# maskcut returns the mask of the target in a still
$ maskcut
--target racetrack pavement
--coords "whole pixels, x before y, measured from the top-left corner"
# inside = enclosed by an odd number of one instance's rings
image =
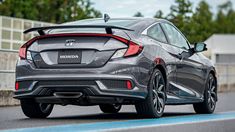
[[[70,125],[72,124],[71,131],[73,127],[72,126],[85,125],[86,129],[88,127],[86,125],[97,125],[97,122],[103,126],[105,125],[109,127],[114,125],[121,126],[117,123],[126,124],[132,124],[138,122],[137,126],[146,126],[145,122],[150,120],[148,119],[141,119],[141,117],[137,115],[133,106],[124,106],[119,114],[103,114],[97,106],[86,107],[72,106],[56,106],[53,111],[50,117],[46,119],[30,119],[24,116],[19,106],[15,107],[0,107],[0,129],[3,130],[21,128],[30,128],[35,127],[48,128],[48,126],[60,125],[58,129],[62,131],[65,124]],[[177,130],[175,128],[182,131],[195,130],[209,130],[207,131],[224,130],[228,131],[234,128],[225,126],[231,123],[235,124],[235,118],[227,118],[235,116],[235,107],[234,103],[235,97],[235,93],[220,93],[215,114],[209,115],[196,115],[193,110],[191,105],[167,106],[165,111],[165,113],[161,119],[155,119],[151,120],[153,125],[147,129],[142,127],[138,129],[140,130],[144,129],[150,131],[156,131]],[[126,129],[121,129],[119,130],[127,130],[129,131],[134,130],[135,126],[131,127],[133,128],[123,127]],[[216,128],[217,124],[222,124],[223,126],[218,129]],[[159,124],[163,119],[166,124]],[[158,126],[157,130],[151,128],[155,128],[152,126]],[[200,119],[193,122],[192,121],[196,118]],[[111,125],[106,123],[115,123]],[[180,123],[176,121],[178,121],[183,121]],[[118,131],[119,129],[114,129],[114,130]],[[186,123],[188,125],[182,125]],[[233,124],[228,126],[234,126]]]

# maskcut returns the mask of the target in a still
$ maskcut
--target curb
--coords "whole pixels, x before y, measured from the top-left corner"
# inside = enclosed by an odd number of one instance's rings
[[[18,105],[21,103],[19,101],[13,98],[14,93],[13,92],[15,91],[11,90],[0,90],[0,106],[13,106]]]

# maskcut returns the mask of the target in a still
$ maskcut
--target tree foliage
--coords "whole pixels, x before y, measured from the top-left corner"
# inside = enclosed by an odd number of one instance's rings
[[[207,38],[213,34],[215,25],[214,24],[213,19],[213,15],[208,4],[204,1],[201,1],[196,9],[195,13],[192,16],[189,23],[188,23],[190,27],[188,30],[190,31],[186,33],[190,41],[192,42],[203,41],[207,39]]]
[[[161,10],[158,10],[154,16],[154,18],[164,18],[163,13]]]
[[[176,5],[172,5],[170,8],[171,12],[170,13],[167,17],[168,20],[172,22],[182,31],[183,31],[186,35],[191,33],[190,32],[191,27],[189,23],[190,23],[190,17],[192,14],[192,3],[188,0],[175,0]]]
[[[160,10],[159,9],[156,13],[155,18],[163,18],[167,19],[175,24],[187,37],[191,43],[202,41],[204,41],[213,34],[216,33],[235,33],[235,12],[233,9],[232,2],[228,1],[220,5],[218,5],[218,11],[215,15],[211,12],[210,5],[204,0],[200,1],[198,5],[197,6],[195,11],[192,11],[192,2],[188,0],[175,0],[175,4],[170,7],[170,13],[168,14],[164,17],[162,11]]]
[[[136,12],[138,13],[134,14],[134,17],[144,17],[144,15],[140,12]]]
[[[218,29],[214,32],[219,33],[235,33],[235,13],[232,7],[233,7],[231,2],[229,1],[223,4],[218,6],[219,10],[216,16],[215,22],[216,24],[216,29]]]
[[[0,15],[2,15],[21,18],[43,21],[55,23],[59,23],[76,20],[88,18],[99,17],[101,17],[101,13],[92,7],[92,3],[88,0],[3,0],[0,4]]]
[[[189,40],[192,43],[201,41],[205,41],[208,37],[215,33],[235,33],[235,12],[231,1],[227,1],[217,7],[219,11],[213,14],[208,3],[204,0],[203,0],[197,5],[195,10],[192,10],[193,6],[193,0],[175,0],[175,2],[170,8],[170,14],[163,14],[162,10],[157,10],[154,16],[156,18],[163,18],[167,19],[175,24],[185,35]],[[54,23],[60,23],[70,21],[78,20],[88,18],[101,17],[101,13],[92,7],[92,3],[88,0],[0,0],[0,15],[22,18],[34,20],[44,21]],[[138,17],[144,17],[141,12],[138,12],[133,16]]]

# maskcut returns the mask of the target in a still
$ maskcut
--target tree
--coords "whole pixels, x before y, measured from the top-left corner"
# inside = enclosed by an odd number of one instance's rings
[[[154,16],[154,18],[165,18],[163,16],[163,12],[160,10],[158,10]]]
[[[193,13],[192,17],[189,24],[190,26],[188,34],[188,38],[190,42],[192,42],[205,41],[208,37],[212,35],[214,31],[213,29],[214,29],[213,15],[207,2],[205,1],[201,1],[196,9],[195,13]]]
[[[134,17],[144,17],[144,15],[140,12],[136,12],[138,13],[134,14]]]
[[[216,27],[216,31],[214,32],[219,33],[235,33],[235,24],[234,26],[235,20],[235,13],[232,7],[233,7],[231,2],[229,1],[225,3],[218,6],[219,10],[216,16],[216,21],[215,19]]]
[[[168,14],[168,19],[171,20],[176,21],[177,23],[177,19],[188,19],[190,15],[192,12],[192,3],[188,0],[175,0],[176,5],[172,5],[170,8],[171,11],[169,15]]]
[[[192,3],[188,0],[175,0],[176,5],[172,5],[170,8],[171,12],[170,13],[167,17],[167,19],[174,23],[187,37],[190,33],[189,29],[191,28],[190,23],[189,25],[190,19],[190,17],[192,13]]]
[[[41,1],[35,0],[5,0],[1,2],[0,3],[0,15],[2,15],[21,18],[43,21],[55,23],[59,23],[76,20],[88,18],[99,17],[101,17],[101,13],[92,7],[92,3],[88,0],[39,0]]]

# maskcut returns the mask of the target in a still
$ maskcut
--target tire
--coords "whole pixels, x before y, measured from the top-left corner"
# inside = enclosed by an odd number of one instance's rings
[[[145,100],[136,104],[135,105],[137,113],[145,117],[150,118],[158,118],[162,116],[164,111],[166,99],[166,88],[165,81],[161,72],[159,69],[155,69],[150,79],[148,86],[148,94]]]
[[[217,86],[215,77],[211,74],[209,74],[206,85],[204,95],[204,101],[201,103],[199,103],[193,104],[194,109],[196,113],[201,114],[210,114],[214,112],[216,106],[217,96]]]
[[[121,105],[117,104],[106,104],[104,105],[99,105],[100,109],[103,113],[118,113],[120,111],[121,107]]]
[[[54,105],[52,104],[43,104],[35,102],[33,99],[28,99],[26,100],[20,100],[22,110],[25,115],[30,118],[45,118],[49,116],[52,111]]]

